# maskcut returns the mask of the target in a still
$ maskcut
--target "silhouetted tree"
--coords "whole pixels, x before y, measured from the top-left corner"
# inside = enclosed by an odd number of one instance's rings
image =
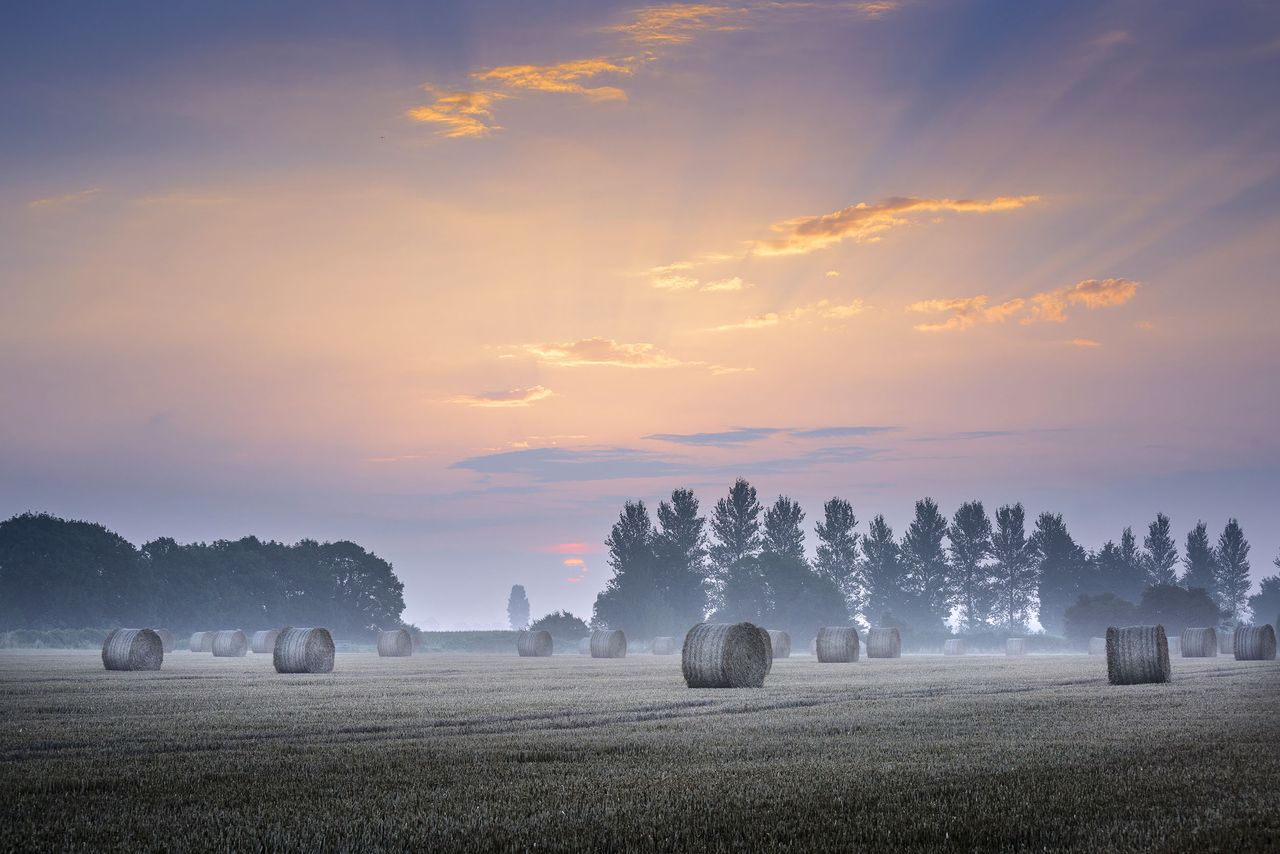
[[[1024,633],[1026,629],[1039,579],[1039,569],[1034,547],[1027,538],[1025,532],[1025,512],[1023,506],[1019,504],[1002,506],[996,513],[996,528],[992,537],[991,554],[994,561],[990,568],[995,600],[994,613],[997,625],[1008,633]]]
[[[1215,598],[1227,624],[1240,624],[1248,621],[1247,598],[1251,582],[1249,576],[1251,566],[1248,558],[1250,547],[1237,520],[1231,517],[1220,536],[1215,554]]]
[[[1154,586],[1159,585],[1175,584],[1177,580],[1175,567],[1178,561],[1178,555],[1175,543],[1171,533],[1169,517],[1162,513],[1158,513],[1156,518],[1149,526],[1148,533],[1144,539],[1145,563],[1148,585]]]
[[[1272,575],[1262,579],[1260,585],[1260,592],[1249,597],[1248,604],[1252,612],[1255,622],[1271,622],[1280,633],[1280,575]],[[1275,566],[1280,567],[1280,556],[1274,560]]]
[[[507,607],[508,618],[511,629],[516,630],[523,630],[529,625],[530,606],[525,589],[522,585],[517,584],[512,586]]]
[[[1214,626],[1219,618],[1219,608],[1206,591],[1200,588],[1189,590],[1176,584],[1149,586],[1144,592],[1139,603],[1138,617],[1145,624],[1162,624],[1169,637],[1179,637],[1185,628]]]
[[[962,503],[956,512],[947,533],[950,545],[953,602],[961,608],[961,626],[964,631],[973,632],[988,625],[991,607],[994,603],[994,585],[985,563],[991,552],[992,525],[980,500]]]
[[[658,587],[654,546],[655,533],[644,501],[627,502],[605,543],[608,549],[607,562],[614,572],[595,602],[592,624],[596,626],[622,630],[638,637],[651,636],[669,630],[675,622],[675,615],[661,595]]]
[[[905,587],[910,599],[906,616],[914,628],[930,631],[940,630],[948,615],[949,569],[943,544],[947,529],[947,521],[932,498],[926,498],[916,502],[915,517],[905,533],[902,544],[902,559],[905,570]]]
[[[766,616],[767,625],[785,630],[798,637],[811,636],[822,624],[843,624],[849,619],[842,592],[830,579],[815,572],[804,557],[803,512],[798,503],[785,496],[779,496],[775,503],[765,511],[760,566],[768,591],[770,606]]]
[[[758,558],[761,547],[760,522],[761,507],[757,499],[756,490],[744,479],[738,478],[726,496],[717,502],[710,520],[714,539],[709,550],[713,565],[718,598],[716,612],[721,619],[760,620],[768,612],[770,604],[766,581]]]
[[[1138,599],[1146,585],[1146,575],[1139,562],[1131,560],[1125,553],[1123,546],[1118,546],[1109,540],[1097,553],[1091,556],[1094,579],[1089,584],[1093,593],[1112,593],[1121,599],[1132,602]]]
[[[1135,602],[1146,585],[1146,572],[1143,554],[1137,543],[1132,527],[1126,526],[1122,533],[1120,544],[1120,554],[1126,570],[1126,577],[1138,580],[1138,586],[1131,597],[1125,596],[1121,597]]]
[[[1215,560],[1213,547],[1208,536],[1206,523],[1198,521],[1195,527],[1187,534],[1183,562],[1185,568],[1181,583],[1189,589],[1198,588],[1206,590],[1211,596],[1216,596]]]
[[[1084,549],[1077,544],[1068,531],[1061,515],[1045,512],[1038,517],[1036,529],[1030,540],[1038,560],[1039,582],[1039,622],[1050,634],[1059,634],[1063,631],[1065,610],[1086,591],[1089,569]]]
[[[844,595],[848,612],[854,615],[861,614],[865,605],[864,589],[860,578],[858,556],[858,535],[855,530],[858,521],[849,502],[836,496],[824,503],[824,518],[814,527],[818,540],[815,569],[818,573],[836,586]]]
[[[863,554],[862,575],[866,588],[867,603],[866,610],[867,620],[873,625],[883,625],[885,615],[901,610],[907,597],[904,588],[904,574],[898,545],[892,530],[882,515],[876,515],[861,543]]]
[[[557,645],[568,651],[576,648],[576,642],[589,634],[590,630],[586,622],[568,611],[560,610],[548,614],[538,619],[527,627],[531,630],[544,630],[550,633]]]
[[[675,489],[669,501],[660,501],[657,512],[659,527],[655,542],[655,550],[658,564],[660,592],[676,619],[671,632],[679,634],[705,619],[709,606],[706,540],[704,530],[706,521],[699,513],[699,501],[690,489]]]
[[[1138,620],[1136,605],[1109,592],[1095,595],[1082,595],[1064,612],[1063,635],[1084,648],[1090,638],[1105,636],[1106,629],[1111,626],[1121,627],[1135,624]]]

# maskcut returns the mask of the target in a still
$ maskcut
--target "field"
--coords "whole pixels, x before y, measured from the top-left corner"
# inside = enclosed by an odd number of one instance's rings
[[[0,652],[0,850],[66,849],[561,849],[812,850],[816,847],[900,849],[1275,850],[1280,846],[1280,662],[1175,659],[1172,685],[1108,687],[1102,659],[1079,656],[908,658],[823,666],[806,657],[777,661],[762,691],[692,691],[682,685],[679,657],[634,656],[620,660],[424,655],[402,660],[341,654],[331,676],[279,676],[264,656],[228,660],[174,652],[159,673],[107,673],[93,652]]]

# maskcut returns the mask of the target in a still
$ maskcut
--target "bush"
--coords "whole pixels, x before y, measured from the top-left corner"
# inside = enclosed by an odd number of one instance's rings
[[[1124,627],[1134,625],[1140,622],[1137,606],[1110,593],[1096,595],[1082,595],[1067,610],[1064,617],[1065,636],[1078,649],[1085,650],[1091,637],[1104,637],[1109,626]]]
[[[583,620],[566,611],[557,611],[546,615],[529,625],[530,630],[544,630],[549,631],[556,643],[558,651],[566,652],[570,650],[563,644],[573,644],[575,652],[577,642],[582,638],[591,635],[591,630]]]

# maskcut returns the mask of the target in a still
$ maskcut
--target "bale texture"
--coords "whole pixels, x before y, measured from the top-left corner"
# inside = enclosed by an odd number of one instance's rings
[[[660,636],[654,638],[652,644],[652,653],[655,655],[674,655],[676,650],[676,645],[675,638],[671,636]]]
[[[213,632],[194,632],[189,641],[189,651],[194,653],[207,652],[211,652],[212,648]]]
[[[1111,627],[1107,629],[1106,646],[1108,681],[1114,685],[1123,685],[1170,682],[1171,669],[1167,639],[1162,625],[1150,626]]]
[[[330,633],[326,628],[300,628],[286,627],[278,632],[273,649],[273,664],[277,673],[330,673],[333,669],[335,654],[335,646]]]
[[[1011,656],[1022,656],[1027,654],[1026,649],[1026,638],[1009,638],[1006,642],[1006,655]]]
[[[1187,658],[1202,657],[1216,657],[1218,653],[1218,643],[1216,630],[1210,626],[1209,628],[1188,628],[1183,631],[1180,640],[1180,655]]]
[[[260,630],[253,633],[250,640],[250,651],[256,654],[274,654],[275,642],[281,630]]]
[[[860,640],[855,627],[820,627],[816,640],[816,655],[819,662],[828,663],[858,662],[860,653]],[[870,655],[870,635],[868,641],[868,655]]]
[[[581,655],[591,655],[591,638],[589,637],[580,639],[578,647],[578,653]]]
[[[121,671],[146,670],[161,670],[164,653],[163,641],[158,633],[151,629],[121,629],[112,630],[107,636],[103,644],[102,658],[105,669]]]
[[[788,632],[777,630],[768,630],[768,634],[770,641],[773,658],[789,658],[791,653],[791,637]]]
[[[590,640],[590,653],[593,658],[622,658],[626,656],[627,648],[627,643],[625,635],[621,630],[597,630],[592,633]]]
[[[223,630],[214,633],[211,648],[212,654],[216,657],[243,657],[248,651],[248,639],[242,630]]]
[[[1234,654],[1234,632],[1230,631],[1219,631],[1217,634],[1220,654]]]
[[[751,623],[745,622],[734,624],[701,623],[695,626],[686,634],[682,652],[682,670],[687,686],[691,688],[738,688],[761,687],[771,666],[771,651],[767,634]]]
[[[949,639],[944,642],[943,654],[950,656],[964,656],[967,651],[964,639]]]
[[[1233,640],[1235,660],[1275,660],[1277,649],[1275,630],[1270,624],[1264,624],[1256,626],[1238,627]]]
[[[867,641],[867,652],[868,658],[901,658],[901,639],[899,629],[895,627],[874,627],[869,630]]]
[[[1088,655],[1106,655],[1106,639],[1103,637],[1090,638],[1088,649]]]
[[[518,655],[522,657],[550,657],[553,653],[554,644],[550,632],[545,630],[534,630],[532,631],[520,631],[517,637],[517,647]]]
[[[411,656],[413,651],[412,637],[407,629],[397,629],[388,631],[379,631],[377,646],[379,657],[404,657]]]
[[[173,632],[164,628],[152,628],[162,640],[163,650],[166,654],[174,652],[176,648],[176,638]]]

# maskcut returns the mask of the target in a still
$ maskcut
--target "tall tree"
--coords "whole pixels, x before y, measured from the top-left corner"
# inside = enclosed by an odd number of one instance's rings
[[[1125,536],[1127,536],[1131,547],[1133,540],[1131,529],[1126,528],[1126,535],[1122,535],[1122,543],[1119,547],[1112,541],[1108,541],[1098,552],[1090,557],[1093,569],[1093,579],[1085,585],[1091,593],[1113,593],[1118,597],[1131,603],[1137,601],[1146,585],[1146,574],[1139,560],[1133,559],[1133,552],[1126,553]]]
[[[1249,597],[1248,604],[1256,622],[1271,622],[1280,631],[1280,574],[1264,577],[1260,583],[1260,592]],[[1280,569],[1280,556],[1273,562]]]
[[[614,572],[605,588],[597,597],[594,607],[593,624],[623,631],[640,637],[651,636],[668,627],[674,622],[674,616],[660,594],[656,581],[654,544],[655,534],[647,508],[642,501],[633,502],[627,501],[605,542],[608,550],[607,562]]]
[[[1137,543],[1132,527],[1126,526],[1122,533],[1120,544],[1121,557],[1129,577],[1140,579],[1138,591],[1129,601],[1136,602],[1142,588],[1146,586],[1146,572],[1143,554]]]
[[[1162,513],[1158,513],[1156,519],[1149,525],[1148,534],[1144,537],[1145,563],[1147,574],[1147,582],[1149,586],[1177,584],[1176,566],[1178,562],[1178,552],[1172,535],[1169,517]]]
[[[1237,520],[1231,517],[1220,535],[1215,555],[1215,580],[1216,600],[1227,624],[1239,624],[1248,621],[1247,599],[1250,583],[1249,575],[1251,566],[1248,558],[1250,547]]]
[[[518,631],[528,627],[530,615],[530,604],[525,589],[523,585],[516,584],[511,587],[507,608],[508,619],[511,629]]]
[[[802,525],[805,514],[799,504],[786,496],[779,496],[773,505],[765,511],[762,544],[763,550],[776,555],[802,558],[804,554],[804,531]]]
[[[1022,633],[1026,630],[1038,584],[1038,565],[1034,548],[1025,535],[1025,512],[1023,506],[1019,504],[1002,506],[996,513],[996,527],[992,539],[991,555],[994,561],[990,569],[992,575],[995,595],[995,619],[1000,628],[1009,633]]]
[[[834,584],[844,595],[849,612],[854,615],[861,614],[865,605],[864,589],[859,576],[857,519],[849,502],[836,496],[824,503],[824,518],[815,527],[818,543],[816,550],[815,570]]]
[[[992,526],[981,501],[971,501],[961,505],[956,512],[947,533],[949,539],[954,600],[961,610],[961,626],[964,631],[972,632],[988,626],[991,608],[994,604],[994,584],[985,562],[991,554]]]
[[[717,598],[716,611],[720,618],[758,620],[768,612],[770,605],[767,587],[759,560],[761,546],[760,521],[761,510],[756,491],[745,479],[738,478],[726,496],[718,501],[710,519],[714,539],[709,549],[713,567]]]
[[[659,528],[655,544],[659,574],[659,590],[675,615],[676,625],[671,629],[675,633],[682,633],[693,625],[705,619],[708,608],[707,548],[704,530],[706,521],[699,513],[699,501],[690,489],[675,489],[669,501],[660,501],[657,512]]]
[[[903,563],[906,571],[905,587],[912,600],[907,618],[913,627],[929,631],[940,630],[948,615],[947,601],[950,585],[949,568],[943,542],[949,525],[932,498],[926,498],[916,502],[915,515],[904,536],[902,546]]]
[[[780,496],[773,505],[765,511],[760,566],[768,590],[769,608],[766,618],[769,624],[801,637],[814,634],[821,625],[845,623],[848,617],[843,595],[832,581],[814,571],[804,556],[804,514],[798,503],[785,496]]]
[[[1187,534],[1185,546],[1183,586],[1189,589],[1202,588],[1211,596],[1216,596],[1215,576],[1216,572],[1214,550],[1207,532],[1207,525],[1202,521],[1198,521],[1195,527]]]
[[[1038,596],[1039,600],[1039,621],[1047,632],[1059,635],[1063,632],[1065,612],[1086,590],[1090,569],[1084,549],[1076,543],[1068,531],[1061,514],[1045,512],[1038,517],[1035,530],[1030,541],[1037,557],[1039,576]]]
[[[904,582],[900,551],[892,530],[882,515],[876,515],[861,543],[863,555],[862,576],[866,591],[866,614],[868,622],[873,625],[882,625],[897,619],[897,612],[903,608],[905,595],[903,587]]]

